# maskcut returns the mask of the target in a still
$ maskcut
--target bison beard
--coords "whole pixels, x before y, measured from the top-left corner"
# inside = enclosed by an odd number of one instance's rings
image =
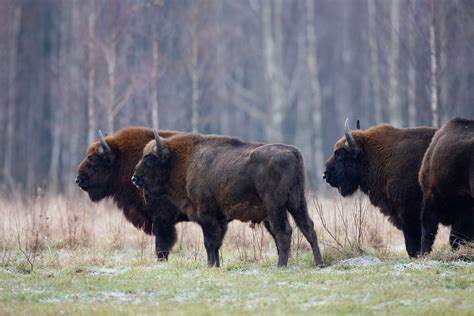
[[[364,131],[350,131],[346,120],[345,136],[336,143],[334,154],[326,163],[325,179],[331,186],[336,187],[343,196],[351,195],[359,188],[368,195],[372,205],[379,207],[382,213],[388,216],[391,223],[403,232],[407,251],[410,257],[416,256],[420,250],[421,238],[421,231],[420,214],[422,195],[417,176],[423,156],[436,130],[432,128],[424,127],[399,129],[386,125],[379,125]]]
[[[283,145],[248,144],[234,138],[219,136],[205,136],[197,134],[189,134],[161,140],[157,134],[155,141],[150,142],[143,151],[143,159],[138,163],[134,176],[135,184],[144,188],[147,192],[156,197],[162,196],[172,201],[182,209],[192,221],[197,222],[202,228],[209,266],[219,266],[219,252],[227,227],[228,222],[237,219],[242,221],[263,222],[275,240],[279,256],[278,266],[286,266],[289,256],[292,230],[288,221],[287,210],[291,215],[311,246],[315,263],[320,266],[322,262],[313,223],[308,214],[304,191],[305,187],[304,163],[301,154],[295,147]]]
[[[419,176],[420,185],[423,191],[422,228],[422,237],[421,252],[426,253],[430,252],[437,233],[438,224],[451,225],[450,243],[453,249],[457,249],[460,245],[473,240],[474,234],[474,121],[456,118],[448,121],[435,135],[424,157]]]
[[[175,223],[182,221],[187,221],[187,217],[168,201],[161,200],[156,203],[146,203],[146,198],[141,191],[134,187],[130,180],[135,166],[141,157],[141,153],[146,144],[154,137],[151,129],[136,127],[130,127],[118,131],[112,135],[105,138],[100,133],[98,142],[91,144],[87,151],[87,155],[78,166],[76,182],[81,188],[88,193],[91,200],[95,202],[111,196],[124,214],[127,220],[146,233],[155,235],[156,253],[159,260],[166,260],[176,240]],[[163,137],[172,137],[180,132],[162,131]],[[159,213],[157,209],[158,202],[160,206]]]

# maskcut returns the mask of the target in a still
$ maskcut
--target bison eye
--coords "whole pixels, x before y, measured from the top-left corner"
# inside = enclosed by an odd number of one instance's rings
[[[347,150],[343,148],[339,148],[341,149],[336,150],[334,154],[337,158],[342,159],[346,158],[347,154]]]
[[[92,166],[94,166],[98,165],[100,161],[99,157],[98,157],[94,155],[93,155],[89,157],[89,160]]]
[[[157,160],[157,157],[153,155],[149,155],[144,158],[144,163],[146,167],[150,168],[154,166]]]

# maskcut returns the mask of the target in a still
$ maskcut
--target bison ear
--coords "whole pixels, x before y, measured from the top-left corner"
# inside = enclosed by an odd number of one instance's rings
[[[160,159],[160,164],[167,164],[170,159],[170,153],[169,149],[165,146],[162,146],[160,151],[158,155],[159,161]]]
[[[106,154],[104,158],[108,166],[110,167],[114,164],[115,160],[115,154],[111,151],[107,153]]]
[[[351,148],[351,155],[353,159],[357,159],[358,158],[362,155],[363,151],[361,147],[357,145],[357,146]]]

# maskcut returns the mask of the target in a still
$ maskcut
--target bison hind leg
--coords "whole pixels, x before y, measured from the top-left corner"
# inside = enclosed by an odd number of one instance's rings
[[[439,220],[435,214],[435,204],[433,196],[430,194],[424,199],[421,214],[422,231],[421,246],[421,255],[431,252],[432,248],[438,229]]]
[[[314,229],[314,224],[308,213],[306,201],[303,197],[298,206],[294,205],[289,205],[288,210],[292,216],[296,224],[303,234],[309,243],[312,249],[314,261],[317,266],[322,266],[323,263],[319,247],[316,233]]]
[[[278,266],[281,267],[286,266],[289,258],[290,253],[291,241],[292,229],[287,216],[286,207],[270,207],[268,210],[268,229],[270,233],[274,237],[277,248],[278,254]]]
[[[458,219],[452,226],[449,239],[450,244],[453,250],[457,250],[461,245],[465,245],[469,242],[474,242],[474,212],[473,214],[468,208],[465,212],[466,216]]]

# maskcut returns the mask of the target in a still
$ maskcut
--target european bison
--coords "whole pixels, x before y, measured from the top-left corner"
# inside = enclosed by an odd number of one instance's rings
[[[419,175],[419,180],[423,193],[423,206],[421,215],[422,227],[422,234],[421,253],[430,252],[438,229],[438,222],[447,225],[452,225],[450,236],[450,243],[454,250],[461,244],[472,240],[474,236],[474,121],[459,118],[455,118],[448,121],[435,135],[424,157]]]
[[[287,210],[291,215],[311,246],[315,264],[321,265],[322,261],[313,222],[308,214],[305,196],[305,170],[302,156],[298,149],[292,146],[277,144],[270,145],[245,143],[237,139],[223,136],[191,134],[176,136],[172,138],[162,138],[156,133],[155,140],[148,143],[143,151],[143,159],[138,163],[133,179],[134,183],[155,197],[166,196],[171,200],[193,221],[197,222],[202,228],[209,266],[219,266],[219,252],[229,221],[236,219],[242,221],[263,222],[266,227],[275,239],[279,257],[277,266],[286,266],[289,257],[292,229],[288,221]]]
[[[159,213],[154,205],[148,202],[140,190],[134,187],[130,180],[134,171],[135,166],[141,158],[141,153],[146,144],[154,138],[152,129],[138,127],[128,127],[120,130],[110,136],[104,138],[99,130],[99,140],[89,146],[86,156],[78,165],[76,182],[80,188],[87,192],[91,200],[96,202],[108,197],[112,197],[118,207],[122,209],[125,216],[133,225],[148,234],[154,234],[156,238],[156,253],[159,260],[166,260],[170,251],[176,240],[175,223],[182,221],[187,221],[186,215],[180,212],[173,204],[161,200]],[[172,131],[160,131],[164,138],[171,137],[179,133]]]
[[[336,142],[333,156],[326,163],[324,177],[331,186],[337,188],[342,196],[349,196],[359,189],[367,195],[373,205],[379,207],[382,213],[389,217],[390,222],[403,232],[405,239],[406,249],[410,257],[416,256],[420,249],[421,229],[420,214],[422,194],[418,181],[418,172],[425,152],[436,130],[428,127],[408,128],[399,129],[388,125],[379,125],[364,131],[357,130],[351,132],[346,119],[345,128],[345,136]]]

